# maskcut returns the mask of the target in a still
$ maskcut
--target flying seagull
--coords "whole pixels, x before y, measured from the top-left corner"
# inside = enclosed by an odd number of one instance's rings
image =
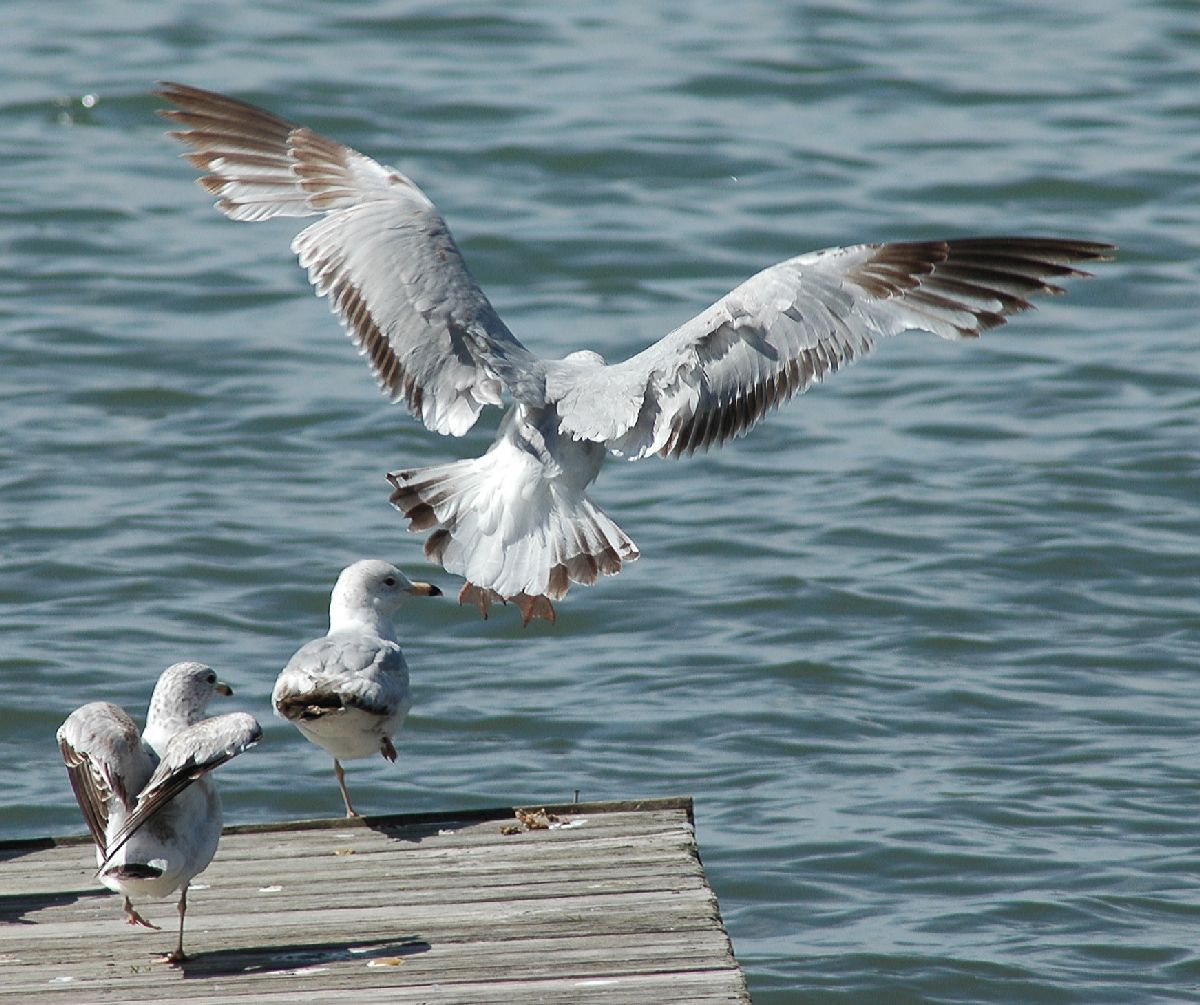
[[[1086,275],[1068,263],[1105,259],[1113,246],[1085,240],[1012,236],[852,245],[803,254],[763,270],[651,346],[614,366],[586,349],[551,361],[535,356],[510,332],[470,273],[439,211],[412,179],[329,138],[251,105],[208,91],[168,81],[155,92],[178,107],[161,113],[182,129],[171,134],[193,150],[185,157],[204,173],[198,183],[218,198],[216,206],[232,220],[258,221],[280,216],[319,216],[291,242],[301,265],[369,363],[383,392],[439,433],[461,437],[473,426],[483,406],[513,402],[483,457],[388,473],[392,501],[416,531],[433,529],[424,553],[466,581],[458,599],[476,604],[484,616],[494,601],[514,601],[526,623],[534,617],[554,618],[552,602],[565,596],[571,583],[591,584],[639,557],[635,543],[585,494],[608,453],[629,459],[690,455],[745,433],[775,407],[871,349],[878,338],[918,329],[946,339],[973,338],[1029,307],[1028,296],[1063,292],[1054,280]]]
[[[150,702],[145,729],[141,734],[128,714],[114,703],[92,702],[71,713],[56,734],[74,793],[97,848],[98,877],[104,886],[124,895],[124,912],[127,923],[157,929],[132,906],[132,897],[163,898],[180,888],[178,941],[175,950],[164,957],[167,963],[184,962],[183,934],[188,882],[207,867],[215,854],[222,826],[221,802],[210,773],[217,767],[256,744],[263,733],[253,716],[240,712],[204,718],[213,693],[233,694],[208,666],[193,661],[173,664],[160,676]]]
[[[407,667],[392,619],[399,607],[410,596],[441,596],[439,587],[409,580],[398,568],[382,560],[361,560],[342,570],[331,594],[329,633],[304,645],[292,657],[278,677],[271,696],[276,713],[294,724],[306,738],[326,750],[334,759],[334,770],[348,818],[359,815],[352,805],[345,784],[342,760],[368,758],[378,753],[394,763],[398,755],[391,738],[404,721],[411,704]]]

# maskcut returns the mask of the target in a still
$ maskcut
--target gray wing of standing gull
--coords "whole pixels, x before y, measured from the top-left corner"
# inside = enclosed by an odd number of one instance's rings
[[[261,727],[254,717],[246,713],[236,712],[205,719],[176,733],[168,743],[164,757],[138,795],[136,805],[106,851],[106,859],[100,871],[123,845],[162,808],[186,788],[232,758],[257,744],[262,736]]]
[[[138,793],[152,775],[155,767],[155,756],[142,742],[139,730],[127,713],[118,706],[107,702],[93,702],[81,707],[71,714],[58,731],[57,737],[71,785],[89,830],[98,848],[105,853],[111,802],[116,799],[128,809],[133,809]]]
[[[1065,239],[996,237],[943,241],[902,242],[833,248],[801,255],[758,273],[660,341],[622,363],[583,371],[558,363],[547,363],[547,398],[557,404],[561,431],[577,438],[603,442],[612,452],[634,459],[656,452],[668,457],[691,454],[748,431],[765,413],[872,348],[876,338],[919,329],[947,339],[972,338],[1005,322],[1008,315],[1033,307],[1025,297],[1064,292],[1046,279],[1088,275],[1065,263],[1106,258],[1110,245]]]
[[[242,102],[186,85],[164,82],[156,92],[179,106],[161,113],[185,129],[172,134],[196,151],[185,156],[206,174],[200,184],[218,197],[217,207],[233,220],[257,221],[279,216],[324,216],[297,235],[292,245],[319,296],[327,296],[344,329],[368,359],[382,390],[394,400],[402,399],[430,430],[458,436],[468,432],[485,405],[500,405],[502,388],[515,398],[542,404],[542,366],[509,331],[469,272],[448,227],[433,203],[403,174],[337,142]]]

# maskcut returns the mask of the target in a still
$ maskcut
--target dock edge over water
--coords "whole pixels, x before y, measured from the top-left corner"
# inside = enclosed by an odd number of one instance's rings
[[[81,1001],[138,1002],[165,999],[215,1005],[251,997],[258,1002],[292,1002],[298,993],[313,1001],[334,995],[357,1002],[490,1002],[519,1000],[591,1003],[750,1002],[749,995],[700,861],[694,834],[692,800],[673,798],[235,825],[225,829],[215,861],[193,886],[189,899],[188,962],[174,970],[154,958],[169,948],[176,914],[170,901],[147,904],[144,912],[163,932],[130,929],[122,921],[119,899],[96,885],[90,839],[75,837],[0,842],[0,1001],[37,998],[40,1005]]]

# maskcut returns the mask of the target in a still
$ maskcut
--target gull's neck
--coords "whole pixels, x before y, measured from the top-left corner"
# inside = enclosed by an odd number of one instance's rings
[[[156,689],[152,697],[147,713],[146,725],[142,735],[143,742],[152,748],[160,759],[164,756],[167,743],[180,731],[202,720],[205,716],[206,709],[202,707],[195,707],[174,694],[162,694]]]
[[[398,642],[395,626],[389,613],[377,610],[370,600],[360,592],[352,591],[344,591],[337,589],[331,597],[329,634],[346,631],[366,632],[386,641]]]

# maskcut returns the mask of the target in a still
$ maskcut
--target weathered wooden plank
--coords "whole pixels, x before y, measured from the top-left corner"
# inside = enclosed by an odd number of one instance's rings
[[[485,824],[464,824],[451,820],[449,826],[366,828],[357,821],[335,820],[329,826],[310,830],[305,825],[317,822],[302,820],[294,830],[289,823],[284,830],[248,832],[238,829],[223,835],[219,853],[223,861],[282,861],[293,858],[307,859],[351,846],[360,854],[402,855],[407,851],[456,857],[460,850],[479,849],[481,854],[489,854],[497,845],[496,836],[506,837],[511,845],[589,841],[606,838],[616,845],[641,844],[645,838],[658,834],[675,836],[680,841],[692,841],[690,826],[683,828],[677,816],[648,812],[632,818],[621,814],[572,815],[571,826],[541,831],[527,831],[514,835],[500,835],[499,826],[515,824],[513,815],[496,822],[494,831]],[[58,839],[51,847],[10,846],[7,851],[12,857],[0,862],[0,884],[7,875],[24,875],[46,867],[55,868],[62,859],[53,853],[69,849],[90,847],[90,841]],[[85,869],[92,861],[93,853],[89,849],[79,859]],[[439,838],[432,850],[422,845],[432,837]],[[630,819],[637,820],[638,833],[630,833]],[[296,833],[305,833],[304,841],[296,841]]]
[[[590,977],[515,978],[468,982],[391,984],[368,987],[315,986],[318,979],[293,978],[283,991],[262,992],[240,988],[207,988],[208,992],[182,997],[179,991],[192,989],[182,979],[143,998],[130,999],[114,988],[99,989],[83,998],[67,984],[39,995],[37,1005],[79,1005],[83,1002],[172,1001],[185,1000],[191,1005],[230,1005],[234,1003],[261,1003],[265,1005],[295,1005],[299,998],[307,1005],[439,1005],[494,1005],[511,1002],[558,1003],[573,1005],[664,1005],[678,1003],[709,1005],[750,1002],[740,973],[730,969],[696,970]],[[0,998],[13,998],[0,991]]]
[[[219,848],[215,861],[221,863],[221,874],[239,882],[267,885],[266,879],[293,882],[299,874],[318,882],[327,879],[343,879],[368,872],[402,882],[423,881],[428,877],[457,875],[482,877],[491,874],[524,874],[534,882],[540,874],[561,871],[576,872],[581,855],[591,857],[599,868],[610,866],[660,868],[671,862],[698,872],[700,863],[689,851],[691,836],[662,839],[650,835],[635,843],[620,839],[597,839],[585,844],[568,847],[552,844],[534,847],[511,844],[490,846],[490,852],[474,850],[451,856],[432,849],[416,853],[399,849],[391,854],[368,854],[352,845],[314,851],[309,858],[269,856],[264,858],[232,857]],[[95,861],[90,849],[56,849],[57,860],[32,862],[24,872],[0,875],[0,891],[13,894],[43,890],[48,884],[60,889],[68,887],[84,890],[95,888]]]
[[[378,940],[418,938],[428,941],[476,941],[493,938],[500,932],[512,939],[582,934],[600,935],[710,928],[717,920],[715,900],[697,891],[674,894],[625,894],[567,898],[560,902],[526,901],[487,904],[482,910],[469,905],[369,908],[344,907],[238,915],[203,912],[198,903],[187,943],[196,953],[214,947],[240,949],[248,946],[281,945],[310,941],[314,927],[311,914],[319,910],[321,927],[355,939]],[[50,922],[36,926],[37,931],[6,933],[0,941],[0,953],[18,957],[37,951],[50,939],[58,954],[89,954],[102,931],[107,951],[136,960],[167,945],[170,937],[129,930],[119,919],[119,903],[112,904],[116,918],[106,924],[95,919],[70,922]],[[154,917],[170,933],[172,909]]]
[[[430,833],[448,833],[458,829],[479,834],[478,825],[493,822],[511,823],[519,808],[530,812],[542,811],[565,817],[595,815],[597,826],[625,829],[629,826],[622,814],[635,814],[637,819],[648,822],[658,819],[676,820],[681,813],[689,825],[693,823],[691,799],[686,797],[664,797],[641,800],[533,805],[525,807],[498,807],[442,813],[418,813],[371,815],[355,818],[323,818],[231,825],[224,828],[222,840],[234,840],[243,835],[265,834],[269,837],[302,832],[310,834],[323,831],[372,833],[394,831],[418,837],[423,830]],[[66,836],[0,840],[0,865],[12,855],[22,855],[58,848],[92,844],[86,833]]]
[[[432,980],[439,983],[507,978],[515,971],[532,978],[643,973],[666,969],[704,969],[723,957],[723,941],[717,932],[660,933],[651,941],[642,934],[589,938],[550,938],[467,943],[365,943],[349,947],[291,946],[270,953],[256,949],[236,953],[199,954],[188,967],[187,983],[173,992],[179,998],[205,993],[207,985],[197,978],[218,980],[233,973],[240,979],[252,980],[255,994],[295,986],[297,977],[322,977],[320,984],[370,985],[374,979],[372,961],[398,961],[408,983]],[[86,964],[67,957],[48,970],[56,983],[70,983],[76,995],[109,985],[112,976],[96,976]],[[161,967],[145,960],[128,967],[123,986],[128,997],[162,989]],[[34,994],[46,988],[48,971],[44,964],[10,967],[4,991]]]
[[[356,828],[415,828],[426,824],[440,828],[457,823],[471,825],[494,820],[511,820],[518,809],[529,811],[541,810],[558,815],[594,814],[607,816],[631,813],[643,817],[657,812],[682,813],[689,824],[694,823],[691,797],[659,797],[645,799],[620,801],[529,804],[523,807],[495,807],[449,812],[370,815],[356,819],[324,818],[290,821],[286,824],[287,830],[342,830]],[[253,823],[228,826],[224,831],[230,835],[263,832],[276,833],[281,825],[273,823]],[[87,841],[86,836],[66,839]]]
[[[436,817],[427,815],[230,828],[215,861],[189,894],[188,963],[174,970],[151,960],[169,947],[176,915],[170,902],[146,910],[166,931],[132,929],[122,923],[119,899],[94,887],[93,851],[84,840],[0,845],[0,1000],[60,1003],[176,1001],[203,1003],[324,1001],[355,1002],[492,1002],[516,999],[573,1002],[749,1001],[694,844],[690,800],[660,800],[609,807],[597,805],[546,808],[571,818],[574,826],[504,835],[499,827],[512,821],[511,809]]]
[[[453,863],[406,872],[358,870],[340,861],[332,868],[316,864],[310,874],[279,873],[242,867],[224,872],[217,863],[195,881],[192,892],[196,903],[219,900],[233,909],[257,910],[269,900],[280,909],[300,909],[310,902],[331,903],[341,900],[368,906],[372,904],[416,905],[448,895],[465,904],[517,898],[532,899],[580,894],[599,889],[627,892],[686,889],[703,882],[703,871],[696,861],[614,855],[602,865],[583,872],[572,870],[569,862],[558,861],[536,872],[539,862],[477,863],[457,870]],[[103,891],[89,883],[91,872],[71,877],[48,894],[46,882],[24,881],[10,893],[0,894],[0,921],[46,921],[38,913],[75,900],[84,909],[97,896],[96,910],[106,911]]]
[[[568,896],[599,888],[609,892],[684,889],[692,887],[702,872],[697,864],[685,865],[661,861],[627,861],[619,859],[581,875],[562,864],[534,876],[523,876],[509,868],[456,871],[453,866],[401,875],[386,873],[366,878],[347,872],[323,872],[303,876],[303,882],[272,889],[272,902],[281,909],[300,909],[312,900],[341,900],[366,906],[374,904],[414,904],[442,899],[449,892],[461,903],[479,903],[518,896],[527,899]],[[214,874],[206,874],[191,886],[197,903],[218,898],[227,909],[253,909],[261,904],[261,876],[224,873],[219,884],[209,883]],[[0,896],[0,920],[37,922],[51,919],[39,917],[39,912],[68,897],[84,900],[94,894],[103,896],[97,888],[81,886],[47,898],[40,886]],[[99,911],[107,910],[107,897],[96,906]]]

